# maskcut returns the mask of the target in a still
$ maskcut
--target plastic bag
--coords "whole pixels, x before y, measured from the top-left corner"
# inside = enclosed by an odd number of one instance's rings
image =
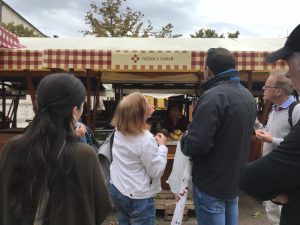
[[[181,145],[179,140],[177,143],[177,145],[174,160],[172,170],[170,175],[167,181],[166,181],[169,185],[170,189],[174,194],[178,194],[180,192],[181,186],[182,181],[184,173],[184,169],[182,168],[185,168],[189,159],[189,157],[185,156],[181,151]]]

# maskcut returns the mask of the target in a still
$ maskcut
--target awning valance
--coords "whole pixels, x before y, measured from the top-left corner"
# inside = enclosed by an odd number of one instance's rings
[[[0,69],[9,70],[38,70],[44,68],[43,63],[42,57],[43,53],[41,51],[31,50],[20,50],[4,49],[0,49]]]
[[[273,51],[283,46],[285,39],[202,39],[183,38],[173,39],[119,38],[72,38],[68,39],[44,38],[22,38],[21,42],[28,46],[24,49],[0,49],[0,69],[22,69],[35,70],[42,69],[85,70],[87,69],[99,71],[130,72],[202,72],[206,51],[211,47],[223,47],[228,49],[233,52],[236,58],[238,70],[268,71],[277,68],[287,68],[284,62],[280,61],[275,64],[269,64],[265,62],[265,57]]]
[[[60,69],[67,70],[72,69],[79,70],[83,70],[87,69],[105,71],[144,72],[199,72],[203,71],[204,62],[206,53],[194,51],[190,52],[170,51],[166,52],[162,51],[157,52],[153,51],[133,51],[133,52],[90,50],[45,50],[43,51],[2,49],[0,52],[0,69],[26,69],[30,70],[47,69]],[[287,65],[283,61],[279,61],[275,64],[270,64],[266,63],[265,58],[270,52],[254,52],[241,51],[233,53],[237,61],[237,69],[240,70],[266,71],[278,68],[287,69]]]

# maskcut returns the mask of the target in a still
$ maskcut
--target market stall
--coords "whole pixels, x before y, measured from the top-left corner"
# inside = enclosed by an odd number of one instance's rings
[[[53,72],[67,71],[76,74],[86,85],[88,96],[86,103],[86,124],[98,130],[97,122],[99,103],[99,94],[103,84],[113,84],[115,92],[115,102],[122,97],[125,89],[130,90],[141,90],[150,89],[159,92],[163,90],[172,92],[179,89],[183,95],[188,91],[195,91],[202,79],[205,54],[208,49],[214,47],[224,47],[233,52],[237,61],[237,68],[241,74],[241,82],[257,96],[270,70],[277,68],[288,68],[282,61],[275,64],[266,64],[265,59],[266,55],[284,44],[285,39],[201,39],[181,38],[173,39],[133,38],[19,38],[20,42],[26,47],[18,49],[0,49],[0,76],[3,82],[19,83],[31,97],[32,102],[35,103],[35,90],[41,78]],[[107,100],[106,107],[112,111],[107,114],[112,115],[115,104]],[[173,154],[171,150],[169,158],[171,159]]]
[[[73,72],[85,81],[89,96],[97,94],[89,92],[92,90],[96,92],[102,88],[101,84],[124,84],[118,86],[121,93],[125,84],[143,84],[147,83],[158,84],[176,84],[189,85],[201,82],[205,53],[210,47],[224,47],[234,52],[237,62],[237,69],[241,71],[241,79],[251,91],[257,91],[256,84],[265,81],[269,70],[276,68],[282,68],[286,66],[282,61],[275,64],[267,64],[264,57],[271,51],[276,49],[284,43],[285,39],[186,39],[182,38],[174,39],[119,38],[20,38],[20,42],[27,47],[19,49],[0,49],[0,75],[3,81],[10,81],[23,83],[34,103],[35,97],[35,88],[41,77],[57,71],[69,71]],[[91,103],[88,98],[87,123],[94,126],[96,122],[91,120]],[[97,107],[97,101],[94,106]]]

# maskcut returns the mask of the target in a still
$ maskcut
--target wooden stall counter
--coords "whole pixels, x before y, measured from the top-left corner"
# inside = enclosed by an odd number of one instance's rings
[[[166,182],[169,177],[172,170],[173,163],[175,155],[177,144],[178,141],[168,141],[167,146],[168,148],[167,163],[163,176],[161,178],[161,185],[163,190],[170,190],[169,186]]]

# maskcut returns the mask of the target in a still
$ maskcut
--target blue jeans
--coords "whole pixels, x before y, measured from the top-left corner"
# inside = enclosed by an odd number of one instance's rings
[[[213,197],[208,195],[201,191],[193,184],[193,199],[195,206],[195,210],[197,221],[199,225],[238,225],[238,197],[230,199],[224,200]]]
[[[117,218],[119,225],[155,225],[155,215],[156,211],[155,209],[154,198],[138,199],[132,199],[122,194],[118,190],[113,184],[109,184],[109,190],[110,196],[114,203],[117,214]]]

